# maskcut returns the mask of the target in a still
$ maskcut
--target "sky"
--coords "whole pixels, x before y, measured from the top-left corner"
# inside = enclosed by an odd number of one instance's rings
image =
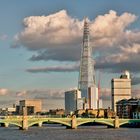
[[[124,70],[129,70],[132,76],[133,96],[139,97],[140,67],[140,12],[139,7],[140,1],[136,0],[135,2],[131,0],[116,0],[118,1],[107,0],[52,0],[54,1],[46,0],[0,0],[0,80],[0,107],[8,107],[22,99],[32,98],[37,99],[42,99],[44,109],[55,108],[64,108],[64,91],[78,87],[79,63],[82,43],[83,27],[84,16],[88,18],[90,26],[90,45],[93,46],[93,57],[95,62],[96,78],[96,84],[98,82],[99,72],[101,79],[102,97],[106,103],[104,104],[109,107],[110,95],[110,82],[112,78],[115,78],[120,76]]]

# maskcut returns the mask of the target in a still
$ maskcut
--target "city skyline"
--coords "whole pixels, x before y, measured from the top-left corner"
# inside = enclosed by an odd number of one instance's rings
[[[14,0],[10,2],[7,0],[1,0],[0,9],[1,26],[0,27],[0,55],[1,57],[0,62],[1,66],[0,73],[0,106],[10,105],[23,98],[30,98],[43,99],[46,108],[50,108],[63,107],[62,101],[64,100],[64,91],[78,86],[78,80],[79,64],[82,40],[84,16],[87,16],[90,23],[91,41],[94,51],[96,77],[98,77],[98,72],[101,71],[101,87],[104,92],[103,98],[107,101],[110,97],[110,83],[112,78],[117,77],[125,70],[129,70],[133,77],[133,84],[135,84],[134,89],[137,89],[134,94],[138,96],[140,78],[139,74],[140,66],[139,58],[140,48],[140,13],[138,5],[128,0],[125,2],[120,1],[113,2],[110,0],[100,2],[96,0],[94,1],[88,1],[80,0],[67,2],[63,0],[51,2],[47,0],[43,0],[34,2],[33,0],[21,2],[23,1]]]

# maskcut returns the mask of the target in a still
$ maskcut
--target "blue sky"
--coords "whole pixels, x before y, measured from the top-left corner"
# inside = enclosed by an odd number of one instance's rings
[[[78,72],[75,66],[78,62],[78,49],[73,53],[75,46],[80,46],[81,42],[82,26],[83,19],[86,15],[91,22],[91,36],[94,46],[94,38],[99,38],[100,34],[105,40],[108,36],[102,36],[102,30],[96,30],[101,21],[103,27],[102,19],[106,21],[114,16],[119,24],[113,26],[117,28],[120,24],[125,24],[118,28],[122,34],[127,35],[120,42],[120,37],[117,36],[119,39],[111,44],[105,44],[107,41],[102,45],[105,47],[101,47],[101,40],[97,40],[94,56],[96,60],[96,76],[98,80],[98,70],[100,69],[102,78],[101,83],[101,87],[109,89],[110,87],[110,80],[114,77],[118,77],[125,68],[131,71],[137,85],[133,87],[139,89],[139,61],[138,63],[139,55],[139,39],[140,21],[139,17],[140,13],[139,7],[140,1],[133,2],[132,0],[118,0],[116,1],[108,0],[55,0],[51,1],[47,0],[11,0],[13,1],[5,0],[0,0],[0,66],[1,64],[0,73],[0,92],[2,97],[1,100],[4,100],[6,95],[11,102],[15,102],[13,97],[18,96],[15,100],[17,100],[21,98],[30,97],[29,94],[32,94],[32,98],[37,97],[37,92],[43,96],[45,91],[49,95],[47,99],[50,98],[57,93],[57,89],[62,90],[69,89],[78,86]],[[53,30],[48,31],[48,27],[44,27],[45,36],[47,37],[45,45],[44,39],[42,36],[38,38],[36,30],[40,29],[38,25],[41,25],[49,19],[48,15],[52,15],[53,19],[55,17],[54,23],[59,21],[60,17],[63,16],[64,21],[70,23],[73,29],[67,31],[73,31],[65,38],[61,37],[58,39],[56,38],[60,36],[55,36]],[[35,31],[28,26],[32,22],[37,27]],[[63,29],[61,32],[65,34],[64,32],[68,28],[62,23]],[[132,61],[129,56],[130,54],[130,47],[133,53],[130,55],[135,56]],[[49,93],[49,89],[56,89],[53,95]],[[76,36],[74,33],[77,28],[79,34]],[[100,14],[104,17],[101,19],[97,18]],[[48,39],[52,39],[52,34],[56,40],[52,41]],[[111,35],[111,39],[115,38],[113,33]],[[24,18],[28,19],[24,23],[23,22]],[[127,39],[127,45],[123,45]],[[118,45],[121,48],[114,48]],[[29,37],[33,40],[29,42]],[[68,45],[70,49],[65,49]],[[123,54],[126,58],[127,59],[122,58]],[[71,73],[69,68],[73,68]],[[50,25],[54,27],[59,25]],[[114,58],[120,58],[118,61]],[[30,32],[32,36],[28,36]],[[12,48],[13,44],[16,48]],[[112,55],[116,52],[116,56]],[[96,58],[97,55],[102,56]],[[110,54],[111,58],[107,58]],[[112,25],[112,30],[115,30]],[[9,103],[5,102],[6,106]],[[97,33],[96,36],[92,34]],[[111,49],[107,47],[110,45]],[[119,50],[125,51],[123,53]],[[30,20],[32,15],[32,21]],[[106,30],[104,32],[108,34]],[[35,60],[31,59],[35,57]],[[37,72],[34,71],[36,68]]]

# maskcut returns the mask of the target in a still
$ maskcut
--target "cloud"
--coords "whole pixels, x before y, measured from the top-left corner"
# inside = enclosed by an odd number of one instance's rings
[[[122,35],[126,34],[125,33],[125,30],[130,24],[136,20],[136,16],[132,14],[128,13],[123,13],[122,15],[118,16],[116,12],[112,10],[110,10],[108,14],[102,15],[97,16],[92,22],[91,25],[91,36],[92,36],[94,40],[93,41],[94,45],[97,46],[103,47],[105,46],[110,47],[114,47],[115,44],[119,44],[122,43]]]
[[[31,90],[25,90],[21,91],[23,90],[16,92],[16,96],[20,97],[35,98],[41,99],[46,98],[50,99],[51,98],[55,99],[59,97],[60,98],[62,98],[65,90],[61,90],[57,89],[59,90],[51,89],[35,89]]]
[[[29,60],[34,61],[38,61],[42,60],[49,61],[47,60],[64,61],[79,61],[80,59],[81,46],[82,42],[83,26],[83,20],[81,21],[75,18],[70,17],[66,11],[66,10],[59,11],[59,12],[45,16],[33,16],[24,18],[23,22],[24,30],[19,33],[15,36],[15,43],[14,47],[23,46],[29,50],[34,52],[34,53]],[[95,62],[96,69],[103,69],[108,72],[119,72],[127,69],[129,71],[138,73],[140,69],[140,60],[139,62],[140,56],[140,31],[137,29],[129,29],[130,25],[138,19],[138,17],[131,13],[125,12],[120,15],[118,15],[116,11],[110,10],[109,12],[103,15],[98,15],[94,20],[89,20],[90,26],[90,30],[91,46],[93,46],[94,54],[95,58]],[[41,72],[50,71],[54,71],[56,70],[61,71],[65,71],[64,67],[59,68],[57,65],[53,67],[41,68],[33,68],[26,70],[32,72],[36,72],[43,71]],[[67,70],[70,71],[69,67]]]
[[[27,95],[27,91],[18,91],[17,93],[16,91],[16,96],[19,97],[25,97]]]
[[[38,52],[37,53],[37,54],[33,56],[29,59],[34,61],[43,60],[57,60],[64,61],[68,60],[72,61],[74,60],[78,60],[80,56],[80,52],[78,55],[77,52],[80,51],[80,39],[82,35],[82,22],[81,22],[77,19],[71,18],[67,13],[64,9],[58,12],[57,13],[46,16],[34,16],[28,17],[23,20],[23,23],[25,28],[22,32],[17,34],[15,37],[16,43],[15,41],[14,48],[19,46],[22,45],[28,49],[29,50]]]
[[[0,95],[7,95],[8,93],[8,89],[2,88],[0,88]]]
[[[31,90],[25,90],[21,91],[23,90],[17,92],[16,95],[16,96],[18,100],[19,102],[19,100],[28,99],[40,99],[42,101],[42,105],[43,109],[49,109],[64,108],[64,94],[65,90],[53,89],[35,89]],[[18,105],[18,102],[17,103]]]
[[[79,65],[77,64],[73,64],[69,65],[66,65],[54,66],[42,67],[32,68],[25,70],[28,72],[34,73],[45,72],[69,72],[78,71],[79,69]]]
[[[99,69],[104,69],[104,71],[115,72],[121,72],[125,70],[129,70],[130,72],[139,73],[140,69],[139,65],[140,63],[139,61],[140,57],[140,44],[132,44],[134,45],[126,48],[122,47],[120,47],[120,52],[116,53],[114,51],[114,54],[110,54],[110,56],[108,53],[108,56],[104,56],[97,58],[96,63],[97,61],[96,65],[96,68]]]
[[[55,89],[40,89],[24,90],[17,91],[15,90],[11,90],[3,88],[0,88],[0,97],[1,95],[0,102],[0,107],[12,107],[13,104],[17,104],[18,105],[20,100],[29,99],[39,99],[41,100],[43,105],[43,109],[47,109],[54,108],[52,109],[60,108],[64,108],[64,94],[65,90]]]

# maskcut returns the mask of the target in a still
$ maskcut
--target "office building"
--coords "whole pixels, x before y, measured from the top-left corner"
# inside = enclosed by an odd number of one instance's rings
[[[117,112],[116,111],[116,102],[123,99],[130,99],[131,97],[131,82],[130,75],[128,71],[125,71],[124,74],[121,75],[120,78],[116,78],[112,79],[111,83],[111,87],[112,101],[112,107],[113,111]]]
[[[66,91],[65,94],[65,110],[66,114],[69,114],[74,112],[78,109],[82,108],[83,104],[81,97],[81,92],[79,90],[75,89],[74,90]]]
[[[34,100],[36,99],[28,100],[30,99],[26,100],[23,100],[19,101],[19,114],[23,114],[23,107],[26,107],[27,109],[27,115],[32,115],[33,114],[40,113],[42,110],[42,104],[41,100],[36,100],[38,99]]]
[[[88,97],[88,101],[89,105],[88,109],[98,109],[98,88],[96,87],[89,87],[88,90],[88,95],[89,93]]]

